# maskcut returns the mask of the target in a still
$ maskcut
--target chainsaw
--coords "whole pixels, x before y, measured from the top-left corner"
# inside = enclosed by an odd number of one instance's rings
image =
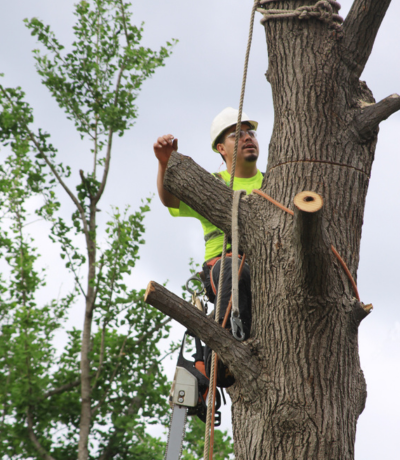
[[[204,352],[204,347],[198,337],[194,337],[196,352],[192,355],[193,361],[188,360],[184,357],[184,353],[187,337],[190,333],[186,331],[183,338],[180,350],[175,373],[169,399],[172,410],[165,460],[179,460],[181,457],[182,449],[185,433],[185,427],[188,416],[198,416],[205,424],[207,413],[207,406],[206,402],[209,386],[209,380],[205,373]],[[207,310],[204,303],[198,296],[200,292],[189,289],[188,285],[189,281],[201,281],[198,277],[193,277],[188,280],[186,286],[188,290],[192,295],[192,304],[203,311]],[[215,408],[215,426],[219,426],[221,422],[221,414],[218,410],[221,405],[221,396],[217,390]]]

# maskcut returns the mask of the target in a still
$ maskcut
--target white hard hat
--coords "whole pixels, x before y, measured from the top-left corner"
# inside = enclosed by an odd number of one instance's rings
[[[221,133],[232,126],[234,126],[237,124],[238,116],[238,110],[234,109],[230,107],[227,107],[218,114],[214,119],[211,126],[211,135],[212,149],[218,153],[218,151],[216,148],[216,142]],[[252,120],[242,111],[242,117],[241,122],[247,122],[251,125],[252,129],[257,130],[258,122]]]

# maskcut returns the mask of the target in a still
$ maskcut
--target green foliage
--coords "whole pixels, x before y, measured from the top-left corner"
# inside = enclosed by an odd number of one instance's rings
[[[43,395],[52,384],[53,376],[53,367],[56,351],[52,343],[54,336],[61,326],[67,312],[76,297],[76,291],[57,301],[53,300],[46,305],[37,305],[36,298],[39,289],[45,286],[44,274],[36,269],[38,254],[32,245],[33,239],[24,233],[28,215],[26,208],[29,201],[43,186],[44,180],[32,180],[37,165],[28,157],[28,149],[21,149],[21,144],[15,143],[13,147],[14,153],[5,159],[4,164],[0,166],[0,257],[8,267],[8,277],[0,279],[0,323],[1,327],[0,342],[0,402],[2,414],[2,421],[0,427],[0,447],[4,458],[38,454],[29,444],[22,441],[27,439],[27,411],[32,407],[36,406],[41,415],[38,425],[52,427],[51,417],[47,412],[44,404],[37,405]]]
[[[71,52],[64,54],[64,47],[56,38],[54,33],[37,18],[26,21],[28,27],[50,54],[41,54],[39,50],[35,50],[38,73],[42,76],[43,81],[59,104],[65,111],[69,119],[74,120],[77,131],[92,138],[94,132],[101,136],[107,135],[110,131],[122,136],[126,129],[132,126],[137,115],[137,108],[133,103],[144,80],[153,74],[156,68],[162,65],[170,53],[171,42],[157,52],[140,46],[143,30],[130,23],[131,14],[128,9],[129,4],[114,0],[95,0],[91,2],[82,1],[77,4],[75,14],[78,20],[74,28],[76,40],[73,44]],[[101,149],[105,144],[105,140],[100,140],[97,146]]]
[[[203,458],[204,448],[204,440],[205,424],[196,417],[191,417],[189,423],[189,427],[187,431],[186,429],[185,440],[182,455],[182,460],[199,460]],[[213,460],[226,460],[234,458],[233,456],[234,452],[232,439],[226,434],[228,433],[217,429],[214,430],[214,441]]]
[[[159,341],[168,336],[169,327],[162,314],[144,303],[144,292],[128,288],[128,279],[138,259],[144,232],[143,220],[151,200],[147,198],[137,212],[113,210],[105,230],[97,227],[97,207],[106,186],[114,134],[121,136],[133,125],[137,116],[136,98],[144,80],[151,76],[171,53],[171,42],[157,52],[140,46],[142,29],[131,24],[129,5],[121,0],[94,0],[90,2],[81,1],[76,6],[75,40],[68,54],[49,27],[36,18],[25,22],[46,52],[34,51],[38,72],[43,82],[82,137],[92,141],[93,170],[80,173],[81,181],[71,187],[71,168],[56,158],[69,158],[54,147],[47,132],[33,127],[33,110],[29,105],[21,88],[6,88],[0,85],[0,141],[8,153],[0,168],[0,263],[3,272],[0,276],[0,450],[2,458],[25,459],[50,455],[58,460],[76,458],[78,450],[88,447],[89,458],[161,459],[165,444],[146,433],[146,425],[167,422],[167,406],[164,399],[170,390],[160,368]],[[51,300],[43,305],[37,300],[40,290],[46,289],[44,272],[39,269],[38,252],[26,226],[39,218],[48,230],[50,239],[75,282],[73,290],[63,298]],[[62,332],[73,303],[80,305],[84,321],[83,328],[66,331],[67,342],[62,352],[54,346],[54,337]],[[64,214],[58,194],[61,187],[74,204],[75,210],[70,218]],[[85,436],[81,425],[82,415],[90,415],[89,435]],[[89,384],[89,406],[85,408],[81,396],[83,386]],[[99,234],[106,234],[105,242],[99,241]]]
[[[144,80],[150,77],[171,53],[172,42],[156,51],[140,46],[142,28],[131,24],[130,4],[119,0],[79,1],[76,7],[75,42],[67,53],[50,28],[35,17],[25,23],[46,53],[34,50],[37,69],[42,81],[81,136],[92,143],[93,170],[80,172],[80,183],[72,184],[71,168],[64,161],[70,157],[54,147],[47,131],[33,128],[33,111],[20,88],[6,88],[0,85],[0,141],[7,154],[0,167],[0,451],[3,459],[52,458],[59,460],[81,459],[120,459],[163,460],[166,443],[149,435],[146,429],[151,424],[167,425],[169,408],[166,402],[170,386],[161,371],[161,361],[177,349],[173,342],[165,356],[160,356],[159,343],[169,335],[169,323],[162,314],[143,302],[144,291],[131,289],[128,282],[139,256],[140,245],[144,243],[144,216],[149,210],[150,198],[145,199],[137,212],[113,208],[105,229],[98,228],[97,220],[98,204],[106,187],[114,134],[121,136],[134,125],[137,114],[135,101]],[[26,225],[39,220],[48,233],[50,241],[74,281],[74,288],[65,297],[42,302],[39,294],[46,290],[45,272],[40,267],[39,253]],[[204,424],[192,420],[185,442],[185,459],[201,459]],[[233,449],[226,434],[216,431],[216,458],[228,458]],[[64,329],[74,303],[78,305],[84,319],[82,328]],[[63,211],[60,190],[73,201],[75,210],[69,218]],[[55,347],[55,340],[60,334],[67,338],[63,349]],[[105,241],[101,241],[99,235],[105,235]]]

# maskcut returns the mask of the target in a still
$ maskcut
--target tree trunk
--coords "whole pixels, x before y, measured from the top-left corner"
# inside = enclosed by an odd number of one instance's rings
[[[252,284],[252,327],[250,339],[239,346],[248,346],[260,372],[250,372],[248,363],[235,361],[232,344],[229,353],[213,343],[222,359],[235,368],[236,384],[228,390],[232,400],[233,428],[236,460],[310,460],[350,460],[354,458],[354,446],[357,420],[365,405],[366,387],[358,356],[358,325],[367,313],[357,299],[349,278],[331,250],[332,244],[346,263],[354,279],[357,273],[364,208],[376,143],[379,122],[400,108],[399,98],[396,94],[376,105],[371,93],[359,78],[371,51],[374,39],[390,1],[356,0],[344,24],[316,17],[264,20],[268,48],[269,64],[267,78],[272,87],[275,115],[267,169],[262,190],[289,209],[295,210],[294,197],[302,191],[313,191],[323,198],[323,206],[314,216],[297,209],[293,217],[254,193],[240,201],[240,243],[250,263]],[[230,235],[232,198],[231,192],[187,158],[174,153],[169,162],[164,185],[167,189]],[[265,10],[279,8],[293,11],[305,5],[304,0],[264,3]],[[325,11],[339,12],[335,1],[318,2]],[[210,344],[205,330],[198,335]]]

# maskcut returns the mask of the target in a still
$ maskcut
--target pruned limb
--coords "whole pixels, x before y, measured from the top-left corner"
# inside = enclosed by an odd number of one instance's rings
[[[296,275],[303,285],[306,292],[312,295],[319,295],[326,296],[326,290],[329,285],[329,278],[331,262],[331,255],[328,242],[323,229],[323,217],[322,213],[323,201],[322,197],[316,193],[308,191],[303,191],[295,196],[294,201],[294,211],[293,244],[295,253],[296,269]]]
[[[254,377],[258,375],[260,371],[258,361],[252,353],[250,348],[244,344],[235,340],[232,336],[216,322],[210,319],[202,312],[193,306],[154,281],[151,281],[148,285],[145,296],[146,302],[177,321],[188,329],[192,333],[198,337],[218,354],[222,361],[226,364],[236,377],[240,376],[247,377]]]
[[[378,127],[379,123],[384,120],[397,111],[400,110],[400,96],[397,94],[392,94],[378,103],[369,105],[363,108],[360,113],[355,119],[355,127],[361,138],[367,138],[371,137]]]
[[[27,413],[28,431],[29,437],[33,444],[35,448],[43,459],[46,460],[56,460],[52,456],[47,453],[47,452],[40,443],[33,429],[33,418],[32,414],[28,408]]]
[[[167,190],[222,230],[230,235],[231,229],[231,213],[233,194],[232,190],[223,183],[202,168],[189,157],[173,152],[169,160],[164,180],[164,187]],[[240,207],[240,219],[244,218],[244,205],[242,200]]]
[[[363,302],[357,301],[354,307],[353,311],[353,315],[354,319],[358,324],[366,317],[370,314],[373,308],[373,304],[369,304],[365,305]]]
[[[346,63],[356,73],[359,78],[367,62],[373,47],[374,42],[382,21],[392,0],[354,0],[352,7],[343,25],[344,36],[343,41],[343,50]]]

